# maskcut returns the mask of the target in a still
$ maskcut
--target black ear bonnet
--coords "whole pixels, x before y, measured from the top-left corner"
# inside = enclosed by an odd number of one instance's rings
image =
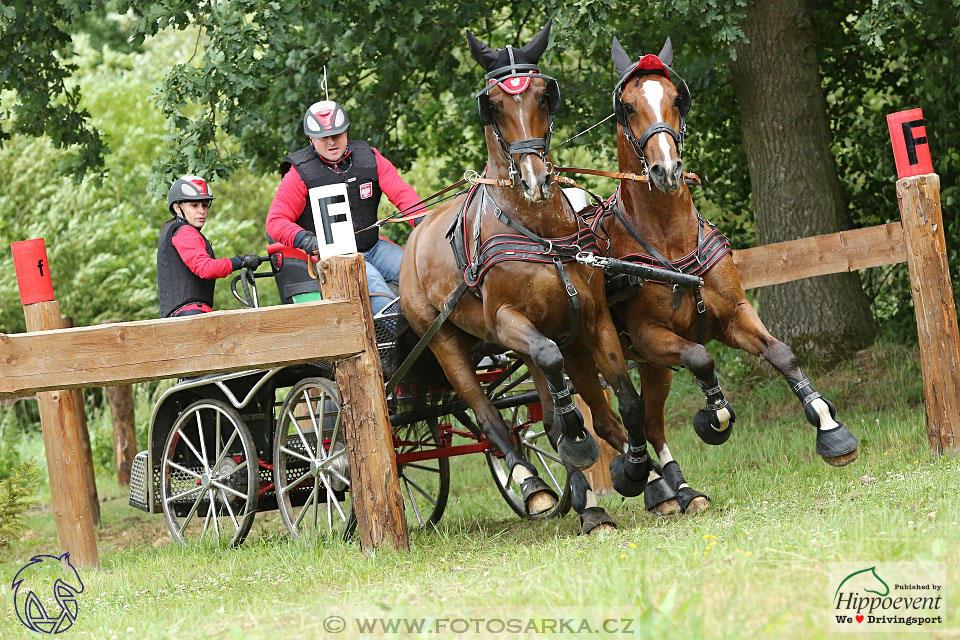
[[[508,45],[501,49],[494,50],[479,40],[468,30],[467,37],[473,57],[487,72],[485,76],[486,85],[477,95],[479,119],[484,127],[493,124],[493,118],[489,107],[488,92],[499,84],[507,93],[516,94],[525,90],[530,81],[526,78],[539,78],[545,81],[547,86],[547,105],[551,118],[559,111],[561,104],[559,85],[556,79],[541,73],[537,64],[547,46],[552,22],[552,18],[539,33],[528,43],[519,49]]]
[[[499,50],[500,58],[506,58],[506,63],[493,69],[485,75],[486,85],[477,95],[479,117],[481,124],[485,126],[493,124],[493,119],[489,106],[488,92],[499,84],[506,89],[506,81],[522,78],[540,78],[546,82],[547,90],[547,103],[549,115],[554,116],[559,112],[561,105],[561,96],[558,82],[555,78],[540,73],[538,65],[527,62],[521,62],[525,57],[522,52],[508,45],[503,49]]]

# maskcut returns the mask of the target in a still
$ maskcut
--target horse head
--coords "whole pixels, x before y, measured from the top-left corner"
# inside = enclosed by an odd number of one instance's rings
[[[646,54],[634,62],[614,36],[612,47],[612,60],[620,79],[613,93],[614,107],[618,122],[618,152],[623,166],[623,160],[636,156],[640,163],[640,170],[647,173],[651,183],[664,193],[676,191],[682,183],[683,171],[681,156],[685,126],[684,118],[691,105],[690,93],[686,84],[669,66],[673,59],[672,41],[667,39],[659,55]]]
[[[518,177],[523,196],[529,201],[536,202],[548,199],[552,181],[552,168],[547,158],[553,125],[552,116],[559,110],[560,102],[559,86],[556,80],[539,72],[537,64],[548,44],[552,19],[532,40],[519,49],[508,46],[495,50],[478,39],[467,29],[466,34],[472,56],[485,69],[487,83],[477,96],[480,119],[487,137],[488,155],[488,172],[491,177],[507,176],[514,182]]]

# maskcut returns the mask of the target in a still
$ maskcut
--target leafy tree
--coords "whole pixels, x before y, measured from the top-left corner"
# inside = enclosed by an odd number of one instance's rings
[[[656,52],[665,37],[671,34],[677,51],[676,66],[695,94],[685,161],[706,180],[695,196],[701,211],[727,231],[738,247],[754,243],[754,219],[773,226],[795,214],[791,209],[764,211],[749,180],[750,163],[742,132],[758,114],[745,114],[735,92],[736,55],[752,46],[743,27],[759,3],[682,0],[627,5],[609,0],[548,1],[540,6],[506,1],[409,3],[380,0],[281,3],[252,0],[223,3],[165,0],[160,3],[41,1],[28,5],[17,0],[0,11],[0,80],[6,112],[5,135],[50,133],[55,145],[66,139],[55,129],[73,113],[71,132],[105,132],[112,116],[84,120],[83,113],[93,113],[69,72],[77,64],[68,34],[105,32],[95,48],[106,66],[110,48],[145,46],[161,33],[180,32],[183,37],[154,68],[160,74],[152,97],[165,128],[152,128],[150,148],[134,160],[104,166],[138,169],[129,194],[149,183],[152,196],[160,197],[174,176],[192,171],[216,179],[241,170],[240,184],[259,181],[244,234],[260,242],[265,204],[277,182],[276,165],[286,152],[304,145],[300,122],[304,107],[322,96],[322,67],[327,64],[331,96],[348,105],[355,134],[379,146],[426,194],[482,164],[482,144],[473,97],[483,78],[466,52],[462,31],[464,25],[495,45],[527,39],[550,14],[556,18],[551,47],[543,59],[542,68],[560,79],[565,102],[554,140],[558,142],[609,115],[614,75],[609,59],[610,37],[616,34],[632,53]],[[817,69],[828,126],[825,143],[836,159],[841,214],[861,225],[895,219],[891,163],[884,113],[911,106],[924,106],[937,170],[941,173],[949,246],[960,234],[953,213],[960,133],[955,106],[959,97],[950,62],[956,58],[958,0],[811,2],[808,13]],[[902,320],[907,336],[914,330],[903,268],[868,271],[866,283],[876,315]],[[613,124],[609,122],[555,152],[562,162],[608,167],[614,165]],[[61,170],[97,169],[96,152],[128,146],[127,137],[85,138],[72,147]],[[152,199],[132,204],[129,215],[146,217],[151,232],[164,214]],[[52,70],[31,79],[22,70],[32,67]],[[608,192],[609,182],[585,180],[588,185]],[[49,56],[39,42],[53,43]],[[137,273],[150,274],[145,261]],[[25,19],[43,13],[43,21]],[[769,303],[760,307],[768,319]]]

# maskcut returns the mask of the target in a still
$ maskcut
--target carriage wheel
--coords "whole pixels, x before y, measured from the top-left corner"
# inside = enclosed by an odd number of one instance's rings
[[[274,437],[273,458],[275,488],[278,506],[285,525],[293,538],[312,533],[328,539],[347,537],[355,528],[356,522],[350,502],[349,471],[340,414],[340,397],[335,383],[327,378],[304,378],[290,390],[282,406]]]
[[[510,475],[504,457],[499,452],[491,451],[486,452],[486,459],[498,490],[514,512],[524,518],[536,518],[557,517],[565,515],[571,509],[571,500],[566,469],[550,443],[542,423],[530,424],[520,428],[518,433],[518,426],[529,420],[529,410],[527,406],[520,406],[509,410],[505,418],[511,429],[511,441],[522,458],[537,468],[538,474],[559,496],[557,504],[549,511],[533,516],[527,515],[520,488]]]
[[[398,464],[398,474],[403,497],[407,522],[410,527],[425,528],[438,523],[444,511],[448,497],[450,480],[449,459],[444,457],[413,461]],[[439,419],[431,419],[397,427],[394,433],[397,455],[436,451],[439,445]]]
[[[188,406],[178,417],[166,438],[161,461],[161,495],[163,511],[173,538],[182,545],[192,541],[229,541],[230,546],[240,546],[250,529],[255,515],[259,493],[258,461],[252,437],[240,416],[233,408],[218,400],[200,400]]]

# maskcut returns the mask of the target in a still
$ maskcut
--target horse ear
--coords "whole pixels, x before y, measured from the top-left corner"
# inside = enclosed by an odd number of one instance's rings
[[[673,61],[674,56],[672,44],[670,37],[668,36],[662,49],[658,56],[662,62],[666,65],[671,65]]]
[[[486,70],[490,70],[493,64],[497,61],[498,55],[491,47],[474,36],[470,30],[466,30],[466,35],[468,42],[470,51],[474,59]]]
[[[552,24],[552,18],[550,18],[546,24],[536,36],[529,42],[521,48],[521,51],[531,60],[533,64],[537,64],[540,58],[548,46],[549,40],[549,36]]]
[[[622,76],[633,63],[633,61],[623,48],[615,36],[612,43],[612,58],[615,70],[618,76]]]

